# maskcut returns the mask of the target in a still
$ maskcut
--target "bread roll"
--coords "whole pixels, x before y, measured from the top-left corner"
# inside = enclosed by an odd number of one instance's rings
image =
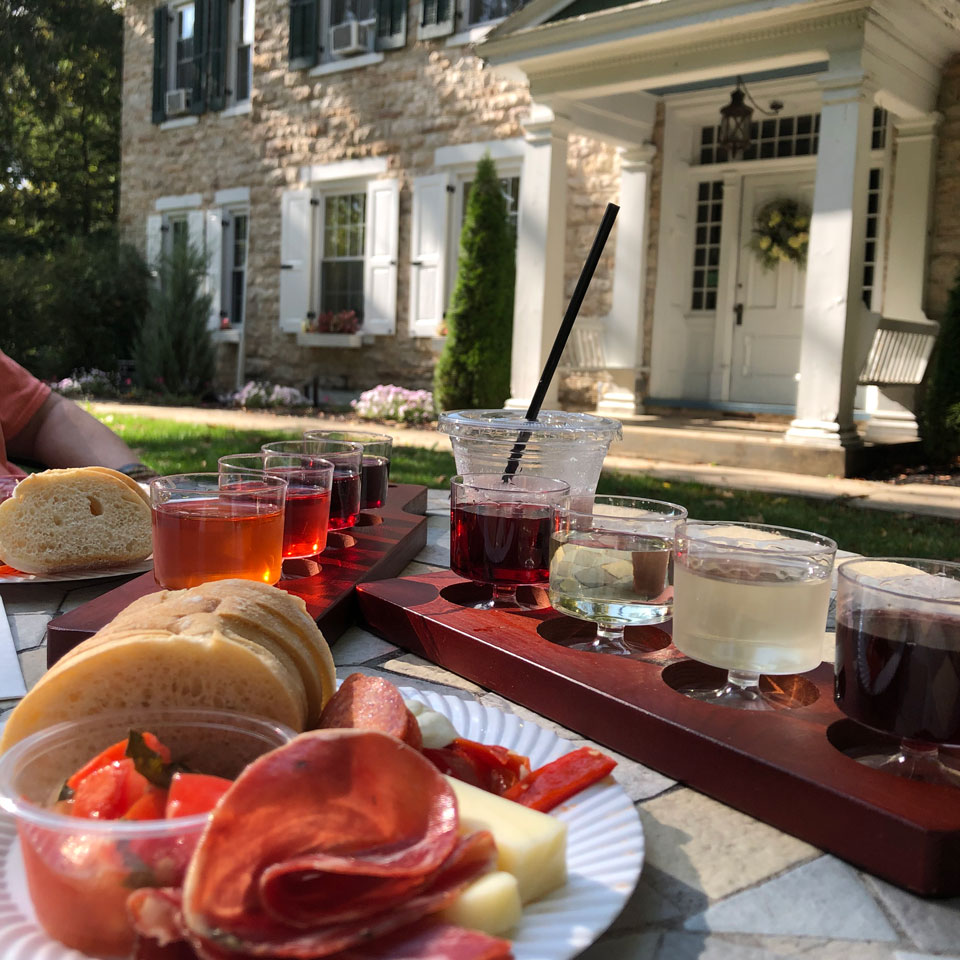
[[[0,555],[6,563],[25,573],[44,574],[73,570],[117,566],[146,558],[152,551],[151,513],[144,494],[134,482],[115,471],[94,467],[51,470],[29,476],[18,484],[12,496],[0,504]]]
[[[1,752],[34,732],[60,722],[115,709],[124,710],[157,708],[204,707],[227,709],[272,719],[300,731],[304,725],[303,707],[284,668],[270,652],[231,641],[218,632],[206,637],[187,637],[150,634],[118,638],[77,654],[48,672],[20,702],[7,720],[0,743]]]

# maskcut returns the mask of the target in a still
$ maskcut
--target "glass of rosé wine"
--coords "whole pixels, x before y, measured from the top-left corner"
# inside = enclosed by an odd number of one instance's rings
[[[329,440],[361,443],[362,448],[360,510],[381,508],[386,501],[393,439],[390,435],[364,431],[310,430],[303,433],[304,440]]]
[[[288,484],[285,507],[283,554],[284,560],[313,557],[322,552],[326,546],[334,465],[329,461],[319,457],[303,454],[232,454],[218,459],[220,473],[232,473],[263,469],[265,473],[285,479]]]
[[[281,576],[286,480],[257,471],[185,474],[155,478],[150,483],[153,531],[154,575],[158,584],[167,589],[183,589],[214,580],[236,578],[275,584]]]
[[[261,454],[303,455],[321,458],[333,464],[334,468],[330,499],[329,530],[340,530],[355,526],[360,511],[361,467],[363,449],[360,443],[322,439],[308,440],[274,441],[261,446]]]
[[[493,599],[479,603],[478,608],[520,608],[516,589],[521,586],[545,587],[549,579],[549,555],[551,534],[556,528],[556,510],[561,500],[569,494],[569,485],[564,481],[518,473],[511,475],[497,473],[456,476],[451,480],[451,570],[462,577],[493,588]]]
[[[960,771],[944,765],[939,754],[940,744],[960,745],[960,563],[924,559],[858,558],[845,561],[838,568],[835,675],[835,703],[852,721],[901,740],[899,749],[869,749],[856,758],[865,765],[906,778],[960,787]]]

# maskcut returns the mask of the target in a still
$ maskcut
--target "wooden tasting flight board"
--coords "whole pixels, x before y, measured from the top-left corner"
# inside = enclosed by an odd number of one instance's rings
[[[319,559],[319,572],[311,561],[287,561],[284,565],[284,578],[277,585],[302,598],[330,644],[356,619],[355,586],[363,580],[397,576],[425,545],[427,533],[426,504],[426,486],[410,484],[390,484],[384,507],[376,511],[362,511],[360,523],[350,529],[329,532],[327,548]],[[150,571],[50,622],[47,629],[47,668],[67,652],[109,622],[117,613],[139,597],[161,590]],[[313,574],[286,579],[289,575],[303,572]]]
[[[478,589],[448,571],[361,584],[357,590],[360,612],[371,630],[402,647],[744,812],[834,854],[867,871],[925,896],[960,895],[960,790],[915,782],[864,767],[842,751],[877,742],[877,735],[847,720],[833,703],[833,669],[827,662],[803,677],[775,678],[795,706],[759,714],[689,700],[674,688],[720,678],[723,673],[686,659],[672,644],[667,631],[652,626],[627,631],[644,660],[570,650],[561,642],[592,637],[593,626],[559,614],[547,605],[527,611],[475,610],[466,606]]]

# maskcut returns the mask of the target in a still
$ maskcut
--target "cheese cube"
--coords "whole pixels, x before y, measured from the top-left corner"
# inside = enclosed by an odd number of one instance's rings
[[[520,921],[522,910],[519,888],[516,878],[508,872],[494,871],[477,878],[463,890],[457,900],[438,914],[444,921],[460,926],[484,932],[492,936],[501,935],[513,928]]]
[[[517,879],[521,901],[527,903],[566,883],[566,825],[553,817],[448,777],[458,802],[462,831],[488,830],[492,833],[498,849],[498,869],[510,873]]]

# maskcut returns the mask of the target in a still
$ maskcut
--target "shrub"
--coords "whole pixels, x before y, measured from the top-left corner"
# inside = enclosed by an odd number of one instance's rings
[[[119,394],[119,376],[115,373],[110,373],[95,368],[89,371],[80,370],[74,371],[71,377],[65,378],[53,384],[53,389],[67,397],[116,398]]]
[[[129,360],[134,354],[134,345],[147,309],[149,273],[146,264],[134,248],[120,242],[114,233],[71,240],[61,249],[42,254],[0,258],[0,348],[43,380],[63,379],[76,370],[97,368],[109,372],[117,371],[121,360]]]
[[[141,388],[182,396],[189,395],[200,396],[210,391],[214,373],[214,352],[207,328],[211,297],[203,292],[206,270],[206,257],[188,243],[175,243],[171,253],[160,260],[158,284],[151,290],[150,305],[136,348],[136,373]]]
[[[435,371],[434,390],[438,409],[445,410],[469,407],[500,408],[509,396],[515,263],[514,240],[508,219],[506,203],[493,161],[487,154],[480,161],[471,187],[461,236],[457,278],[447,319],[448,337]]]
[[[960,455],[960,356],[960,273],[950,294],[931,361],[918,421],[925,451],[930,461],[935,464],[945,464]]]
[[[272,408],[295,409],[310,406],[310,402],[298,389],[262,381],[248,381],[243,388],[230,396],[229,400],[233,405],[247,409],[268,409]]]
[[[351,406],[356,414],[362,419],[405,422],[411,424],[419,424],[431,421],[435,416],[434,398],[430,392],[425,390],[410,390],[390,384],[378,386],[362,393],[358,399],[351,402]]]

